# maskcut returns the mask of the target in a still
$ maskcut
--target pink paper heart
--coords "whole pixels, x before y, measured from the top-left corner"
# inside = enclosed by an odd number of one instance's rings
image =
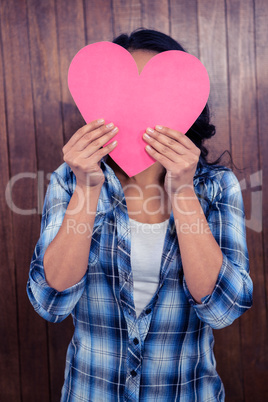
[[[210,86],[207,72],[203,64],[194,56],[184,52],[175,50],[167,51],[158,54],[148,61],[139,76],[137,65],[131,54],[122,47],[111,42],[102,41],[86,46],[77,53],[70,64],[68,75],[68,83],[71,94],[84,119],[88,123],[99,118],[103,117],[107,123],[112,121],[119,128],[119,132],[111,141],[118,140],[118,145],[110,154],[114,161],[131,177],[146,169],[156,161],[149,156],[145,149],[146,143],[142,137],[147,127],[153,127],[157,124],[162,125],[181,132],[186,133],[201,113],[208,99]]]

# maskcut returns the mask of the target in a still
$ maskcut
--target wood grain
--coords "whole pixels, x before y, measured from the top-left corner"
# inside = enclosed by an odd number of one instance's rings
[[[229,121],[229,102],[228,79],[228,55],[226,39],[226,25],[225,0],[220,0],[216,2],[212,0],[206,0],[206,2],[199,0],[197,10],[198,8],[199,44],[199,49],[200,59],[205,66],[208,72],[210,80],[210,91],[209,102],[212,123],[216,126],[216,135],[204,143],[211,154],[209,156],[210,161],[215,160],[226,149],[230,150]],[[227,162],[229,158],[225,158],[221,163]]]
[[[260,338],[257,333],[258,338],[248,337],[247,328],[245,328],[244,335],[247,345],[251,350],[252,365],[257,368],[255,373],[249,372],[248,375],[253,375],[257,377],[254,389],[251,389],[251,385],[247,383],[248,401],[252,401],[254,397],[255,387],[258,387],[258,393],[264,400],[268,400],[268,341],[268,283],[267,270],[262,271],[262,267],[267,267],[268,257],[268,249],[267,245],[268,239],[268,205],[266,201],[268,197],[267,179],[268,175],[268,146],[267,137],[268,117],[267,113],[268,107],[268,50],[267,46],[268,38],[267,24],[268,16],[268,7],[266,0],[255,0],[254,4],[255,28],[256,86],[257,84],[257,120],[260,158],[259,160],[260,166],[259,185],[256,183],[252,191],[259,191],[262,198],[262,208],[259,225],[262,237],[262,246],[260,247],[254,238],[254,247],[259,256],[256,267],[261,274],[254,280],[257,286],[264,289],[255,296],[262,297],[266,296],[266,306],[261,305],[262,310],[258,311],[258,304],[255,309],[255,313],[252,319],[252,325],[255,326],[255,319],[262,324],[258,330],[262,332]],[[252,268],[253,272],[255,265],[253,261]],[[263,261],[261,257],[263,252]]]
[[[26,2],[18,1],[2,1],[1,17],[3,53],[6,93],[6,99],[10,174],[13,178],[16,174],[36,173],[37,169],[35,131],[30,62],[27,23]],[[28,402],[40,401],[49,401],[49,391],[46,324],[34,311],[28,299],[26,292],[26,284],[28,276],[30,262],[34,247],[39,235],[40,226],[40,220],[37,214],[26,215],[21,213],[13,213],[13,233],[15,265],[16,269],[18,308],[18,319],[20,354],[20,364],[21,370],[20,375],[22,399]],[[32,209],[37,207],[37,182],[33,179],[22,178],[13,186],[12,197],[15,205],[24,210]],[[14,352],[16,357],[17,341],[14,345]],[[12,293],[6,296],[7,300],[12,297]]]
[[[197,57],[199,57],[198,30],[197,0],[191,0],[191,2],[184,0],[179,1],[174,0],[170,0],[170,35],[176,40],[184,47],[186,51],[192,54]]]
[[[268,282],[264,268],[268,258],[267,240],[268,230],[267,188],[264,184],[268,169],[267,152],[268,66],[267,33],[268,5],[267,0],[178,0],[132,0],[127,2],[120,0],[87,1],[83,0],[49,0],[45,2],[34,0],[2,0],[0,8],[1,57],[0,70],[0,106],[1,130],[0,165],[3,187],[16,175],[25,173],[38,174],[42,178],[39,196],[37,178],[20,178],[12,188],[12,198],[16,206],[22,209],[36,209],[35,213],[27,215],[14,212],[7,206],[4,191],[0,195],[1,221],[0,241],[1,271],[0,300],[3,306],[0,323],[1,337],[0,399],[9,401],[46,402],[59,402],[63,380],[66,351],[73,332],[71,316],[60,324],[47,323],[35,313],[27,297],[26,290],[30,262],[40,229],[40,211],[48,180],[47,176],[63,162],[61,148],[84,122],[70,95],[67,84],[68,66],[78,50],[87,44],[112,39],[121,33],[129,33],[140,27],[155,29],[171,35],[191,53],[200,58],[207,68],[211,79],[211,98],[212,120],[217,127],[217,135],[206,144],[211,152],[209,159],[216,159],[223,150],[230,149],[236,165],[245,169],[241,172],[234,171],[241,184],[246,214],[247,238],[254,289],[254,307],[229,327],[215,332],[217,369],[224,382],[228,402],[262,402],[268,399],[267,305],[268,301]]]
[[[257,116],[259,140],[260,160],[262,179],[263,184],[262,189],[263,208],[262,213],[262,230],[263,236],[264,266],[267,266],[268,258],[268,249],[267,245],[268,239],[268,203],[264,201],[268,199],[267,176],[268,178],[268,145],[267,138],[268,116],[267,112],[268,108],[268,49],[267,45],[268,39],[267,23],[268,17],[268,9],[266,0],[255,0],[255,6],[254,13],[255,17],[256,47],[256,65],[257,103],[257,108],[258,112]],[[266,313],[268,309],[268,284],[267,271],[264,270],[266,287]]]
[[[99,41],[103,41],[105,40],[112,41],[114,32],[113,27],[114,10],[113,9],[113,1],[109,0],[102,0],[101,3],[97,0],[93,0],[89,2],[87,1],[84,2],[84,15],[86,39],[86,43],[89,44]]]
[[[34,109],[38,164],[38,169],[44,171],[45,174],[50,173],[56,169],[62,161],[62,156],[61,149],[63,145],[62,122],[60,102],[61,98],[60,93],[59,64],[57,42],[56,22],[54,4],[54,0],[49,0],[45,2],[38,2],[35,0],[27,0],[28,6],[28,18],[30,22],[29,27],[31,67]]]
[[[168,35],[170,34],[170,29],[169,6],[169,0],[149,0],[142,3],[142,25],[144,28],[157,30],[162,32]]]
[[[2,340],[0,348],[0,393],[2,400],[17,401],[20,397],[20,378],[19,355],[19,334],[17,320],[18,315],[17,306],[15,267],[12,219],[12,212],[6,201],[5,191],[0,192],[0,219],[1,223],[0,230],[1,279],[0,284],[0,305],[4,307],[1,309],[0,328],[0,334],[2,334]],[[8,187],[10,178],[7,133],[6,111],[4,94],[5,92],[4,86],[3,55],[2,40],[0,42],[0,61],[0,92],[3,96],[0,96],[0,119],[1,123],[0,136],[1,147],[0,148],[0,169],[2,177],[2,190],[4,190]],[[1,27],[0,28],[0,34],[2,39]]]
[[[81,48],[86,45],[85,40],[84,12],[83,5],[83,1],[60,0],[55,3],[56,9],[56,25],[58,48],[58,55],[59,74],[61,93],[59,99],[61,106],[62,121],[64,130],[64,142],[66,143],[71,136],[81,127],[85,124],[85,123],[72,98],[68,88],[68,69],[72,59]],[[49,335],[50,367],[51,395],[51,402],[58,402],[60,399],[61,389],[63,385],[65,364],[67,349],[72,337],[74,328],[71,316],[70,316],[62,322],[55,325],[55,324],[48,323]]]
[[[213,0],[207,0],[206,2],[198,1],[198,13],[200,60],[204,63],[208,71],[210,79],[211,87],[209,103],[213,116],[212,121],[216,127],[216,134],[213,138],[206,141],[206,145],[210,152],[209,160],[214,160],[226,149],[230,150],[229,115],[228,62],[228,56],[226,36],[226,24],[225,1],[214,2]],[[215,339],[215,353],[217,364],[217,368],[225,387],[227,400],[237,401],[242,400],[243,391],[241,359],[241,349],[240,328],[238,320],[232,326],[219,331],[214,331]],[[223,159],[220,164],[225,164]],[[224,159],[227,163],[228,158]],[[231,376],[228,374],[232,372]]]
[[[59,66],[60,72],[61,100],[61,107],[64,132],[64,143],[66,143],[77,130],[85,124],[85,122],[78,109],[72,97],[68,88],[68,71],[70,63],[77,52],[83,47],[87,45],[86,40],[84,8],[83,7],[83,0],[79,0],[75,2],[71,0],[57,0],[56,4],[58,51]]]
[[[54,0],[50,0],[45,2],[37,2],[34,0],[28,0],[28,17],[31,22],[29,25],[29,33],[31,53],[31,63],[33,90],[33,95],[35,110],[35,128],[37,143],[38,169],[44,173],[45,177],[63,163],[61,150],[64,142],[63,137],[63,129],[61,99],[58,43]],[[62,334],[55,330],[60,328],[52,324],[48,324],[48,333],[50,390],[51,400],[55,401],[60,399],[60,391],[63,384],[64,362],[63,358],[66,353],[66,346],[62,339]]]
[[[252,0],[241,1],[227,1],[227,15],[229,62],[230,99],[230,120],[232,153],[236,161],[246,169],[243,173],[237,175],[240,180],[246,179],[247,189],[243,192],[247,221],[256,210],[262,207],[258,204],[254,206],[250,180],[251,176],[260,170],[260,163],[258,143],[257,116],[256,98],[257,100],[254,37],[254,15],[253,4]],[[249,255],[251,267],[251,274],[254,284],[254,306],[249,312],[240,318],[241,355],[241,360],[243,376],[243,392],[240,396],[240,400],[263,400],[263,389],[261,385],[265,383],[265,372],[256,362],[263,359],[267,341],[267,334],[265,326],[265,320],[266,314],[263,263],[262,234],[249,227],[249,222],[247,222],[247,239],[249,247]]]
[[[130,34],[134,30],[138,28],[142,27],[141,12],[142,14],[142,2],[139,0],[131,0],[127,1],[121,0],[112,0],[112,5],[113,27],[113,31],[114,37],[122,33]]]

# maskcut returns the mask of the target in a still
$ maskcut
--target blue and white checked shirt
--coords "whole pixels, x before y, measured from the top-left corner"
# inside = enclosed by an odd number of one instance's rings
[[[41,234],[33,254],[27,286],[27,293],[34,308],[41,317],[52,322],[60,322],[72,313],[74,328],[74,333],[67,352],[64,384],[62,390],[61,401],[109,402],[122,401],[150,401],[165,402],[170,401],[193,402],[224,401],[224,388],[216,369],[213,347],[214,341],[212,328],[222,328],[229,325],[252,305],[252,282],[249,276],[249,263],[246,239],[244,206],[239,183],[231,169],[198,165],[194,180],[194,187],[212,232],[223,253],[223,261],[216,285],[211,295],[206,296],[199,305],[193,300],[184,278],[173,213],[171,213],[163,249],[158,289],[137,320],[133,298],[133,280],[131,268],[130,229],[126,203],[122,187],[110,166],[102,158],[101,165],[106,177],[100,194],[86,273],[79,283],[61,292],[49,287],[46,281],[43,266],[43,256],[49,244],[57,234],[76,184],[75,175],[67,164],[63,163],[52,175],[45,199],[41,227]]]

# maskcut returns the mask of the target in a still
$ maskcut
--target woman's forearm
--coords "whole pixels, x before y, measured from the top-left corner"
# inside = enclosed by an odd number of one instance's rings
[[[100,185],[92,188],[86,187],[79,187],[77,186],[70,201],[61,226],[57,234],[46,250],[43,261],[45,274],[48,285],[57,290],[62,291],[72,286],[80,281],[84,275],[87,269],[92,234],[101,187]]]
[[[196,302],[201,303],[201,299],[205,296],[211,294],[215,286],[223,260],[222,252],[219,246],[211,232],[207,221],[199,201],[193,189],[187,189],[184,193],[175,195],[171,200],[180,251],[185,279],[189,290]]]

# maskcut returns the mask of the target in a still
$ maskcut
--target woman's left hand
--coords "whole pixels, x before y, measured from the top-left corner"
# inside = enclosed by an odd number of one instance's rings
[[[164,166],[166,169],[165,181],[164,185],[169,197],[187,192],[190,189],[194,190],[193,180],[200,154],[200,149],[186,136],[180,132],[166,127],[155,126],[155,129],[147,128],[146,133],[143,137],[148,144],[145,148],[149,155]],[[149,138],[145,136],[149,134]]]

